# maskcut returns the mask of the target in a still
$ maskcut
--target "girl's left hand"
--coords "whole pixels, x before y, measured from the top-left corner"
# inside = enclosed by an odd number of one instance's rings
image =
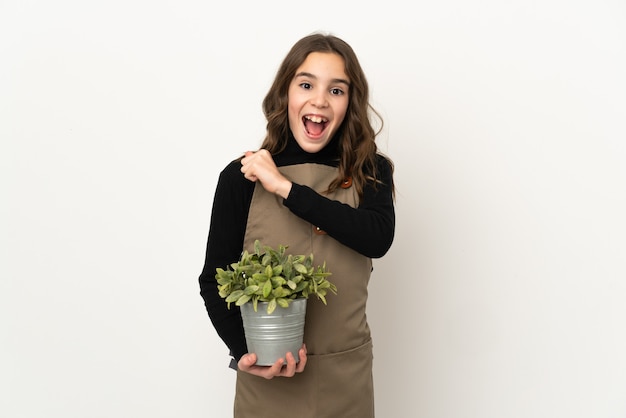
[[[255,182],[258,180],[267,191],[285,198],[288,196],[292,186],[291,182],[281,174],[276,166],[270,153],[266,149],[262,149],[256,152],[247,151],[244,157],[241,161],[242,166],[241,171],[248,180]]]

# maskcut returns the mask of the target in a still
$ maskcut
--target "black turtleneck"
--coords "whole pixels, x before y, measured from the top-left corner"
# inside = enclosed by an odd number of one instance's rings
[[[218,334],[230,349],[236,361],[247,351],[239,309],[233,307],[229,310],[223,299],[219,297],[215,275],[216,268],[223,268],[238,259],[242,251],[248,214],[255,184],[244,177],[240,170],[240,158],[229,163],[220,174],[214,197],[204,267],[199,278],[201,293],[210,318]],[[322,229],[339,242],[368,257],[379,258],[387,252],[393,241],[395,226],[395,217],[392,193],[392,172],[388,161],[382,156],[378,156],[378,177],[382,183],[374,187],[369,184],[365,186],[362,199],[357,208],[329,199],[306,186],[293,183],[289,196],[283,200],[284,205],[299,217]],[[291,135],[285,150],[273,156],[277,167],[308,163],[322,164],[336,167],[339,162],[336,136],[324,149],[316,153],[305,153]]]

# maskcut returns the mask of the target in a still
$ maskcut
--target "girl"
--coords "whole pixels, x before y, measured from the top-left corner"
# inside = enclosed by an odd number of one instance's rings
[[[300,417],[365,418],[374,416],[372,368],[372,343],[366,316],[367,288],[374,258],[382,257],[391,246],[395,230],[393,163],[379,152],[375,142],[376,133],[369,119],[370,114],[381,118],[370,106],[368,84],[355,53],[347,43],[334,36],[316,33],[300,39],[287,54],[263,103],[267,132],[261,148],[232,162],[221,172],[214,197],[205,264],[199,279],[201,291],[211,321],[233,356],[232,367],[237,369],[234,417]],[[325,262],[339,293],[328,298],[328,306],[313,298],[308,301],[304,340],[298,364],[290,353],[271,366],[255,366],[256,354],[247,352],[240,311],[234,307],[229,310],[218,294],[215,273],[217,267],[225,267],[238,259],[244,249],[253,252],[255,239],[269,246],[287,245],[293,254],[314,254],[316,260]]]

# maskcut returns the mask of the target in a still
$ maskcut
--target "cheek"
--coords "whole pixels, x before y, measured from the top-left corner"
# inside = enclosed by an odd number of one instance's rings
[[[294,96],[290,94],[288,97],[287,107],[288,109],[288,115],[290,119],[293,117],[297,117],[299,110],[299,108],[297,100]]]
[[[288,107],[288,121],[291,129],[294,130],[297,126],[299,122],[299,115],[297,109],[296,109],[290,104]]]
[[[339,123],[343,122],[347,113],[347,106],[341,106],[340,108],[336,109],[335,115]]]

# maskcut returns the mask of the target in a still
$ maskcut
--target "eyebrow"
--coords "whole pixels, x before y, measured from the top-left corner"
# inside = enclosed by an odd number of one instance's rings
[[[296,74],[294,78],[302,77],[306,77],[314,79],[318,79],[317,78],[314,74],[306,72],[301,72]],[[336,78],[338,79],[332,79],[331,82],[333,84],[341,83],[344,84],[349,87],[351,83],[347,80],[343,79]]]

